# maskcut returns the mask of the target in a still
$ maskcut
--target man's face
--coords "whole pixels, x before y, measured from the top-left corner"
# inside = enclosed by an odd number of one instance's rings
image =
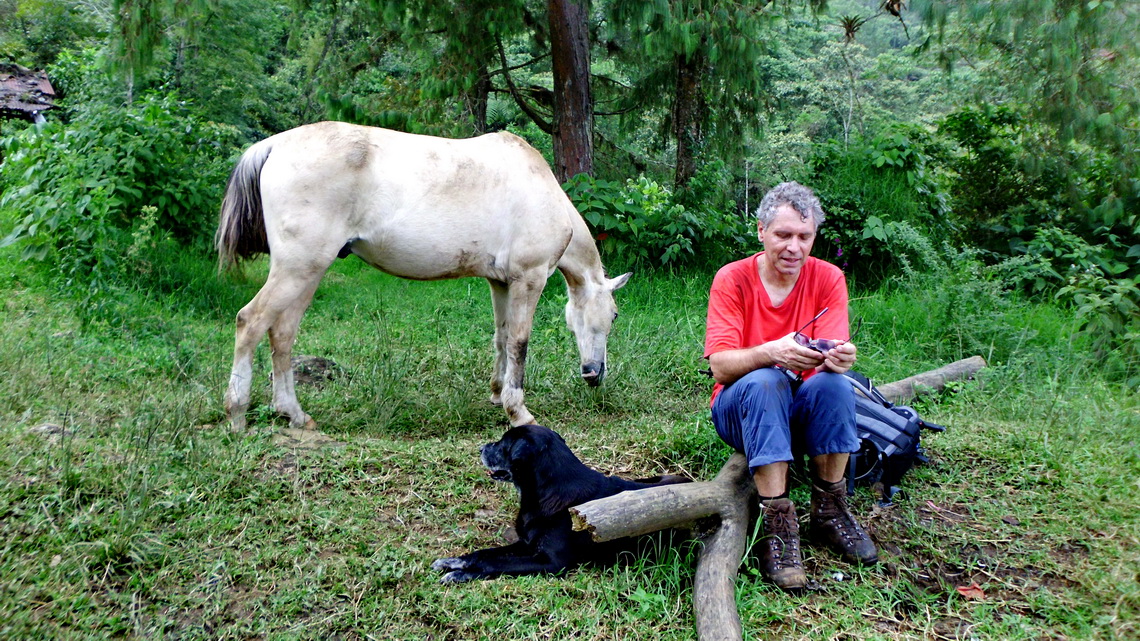
[[[758,224],[758,236],[765,250],[763,258],[776,273],[788,277],[797,277],[811,251],[816,235],[816,226],[813,218],[809,216],[806,220],[790,205],[785,204],[779,207],[772,222],[766,227],[762,224]]]

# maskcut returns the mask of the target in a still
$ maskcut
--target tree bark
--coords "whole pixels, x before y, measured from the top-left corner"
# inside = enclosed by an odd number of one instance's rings
[[[702,44],[690,57],[680,53],[676,58],[676,85],[672,113],[673,123],[673,132],[676,142],[676,161],[674,187],[679,190],[686,188],[696,172],[696,159],[703,144],[703,124],[705,116],[705,106],[702,85],[703,76],[707,60]]]
[[[593,174],[593,107],[589,81],[590,75],[589,46],[587,24],[589,0],[547,0],[551,38],[552,65],[554,86],[554,119],[553,148],[556,176],[561,183],[580,173]]]
[[[490,76],[486,64],[481,64],[478,68],[478,77],[474,86],[464,93],[463,100],[466,110],[471,118],[474,131],[476,135],[487,133],[487,120],[488,98],[491,86]]]

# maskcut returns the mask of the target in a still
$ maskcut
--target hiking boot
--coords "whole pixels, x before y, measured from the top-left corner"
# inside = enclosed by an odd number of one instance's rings
[[[763,539],[758,543],[762,575],[780,588],[786,590],[803,589],[807,584],[807,577],[803,567],[800,549],[799,530],[794,504],[787,498],[769,500],[766,505],[762,504]]]
[[[877,550],[867,533],[856,521],[847,505],[846,484],[843,480],[833,484],[816,480],[812,487],[811,506],[811,529],[812,537],[816,542],[828,545],[840,553],[845,560],[854,564],[872,565],[878,561]]]

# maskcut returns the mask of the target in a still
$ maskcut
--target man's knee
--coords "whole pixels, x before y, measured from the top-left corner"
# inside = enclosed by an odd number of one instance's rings
[[[848,378],[844,375],[831,372],[819,372],[806,380],[801,388],[801,392],[819,394],[826,397],[854,399],[854,390]]]
[[[726,388],[726,391],[730,389],[739,397],[755,398],[759,396],[763,398],[774,396],[791,399],[791,384],[789,378],[779,370],[770,367],[758,369],[748,373]]]

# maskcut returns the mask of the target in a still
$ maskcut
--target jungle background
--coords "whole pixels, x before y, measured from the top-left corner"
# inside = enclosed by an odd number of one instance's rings
[[[0,269],[6,283],[1,361],[0,636],[12,638],[691,638],[691,550],[591,574],[437,589],[429,560],[498,541],[512,498],[479,475],[476,447],[500,434],[504,419],[485,403],[491,321],[484,288],[461,282],[411,285],[338,260],[301,328],[298,350],[335,358],[347,373],[300,399],[343,448],[302,453],[267,437],[281,425],[264,398],[254,400],[251,435],[225,431],[220,408],[235,312],[257,291],[266,264],[255,260],[244,277],[213,274],[217,208],[232,162],[249,143],[301,124],[331,119],[454,138],[506,129],[541,150],[590,225],[611,275],[634,269],[610,347],[615,369],[603,390],[587,391],[572,379],[573,347],[559,321],[560,284],[549,288],[538,313],[527,384],[529,405],[591,463],[609,472],[715,474],[725,454],[707,422],[708,381],[698,374],[707,287],[717,266],[756,250],[754,210],[767,189],[787,179],[815,187],[829,216],[813,253],[848,273],[854,318],[864,318],[859,366],[885,382],[979,353],[991,363],[985,375],[918,402],[934,420],[956,426],[931,444],[934,464],[913,473],[912,500],[875,516],[869,528],[892,547],[883,569],[856,571],[820,554],[807,560],[826,588],[798,602],[744,572],[738,598],[749,635],[815,638],[1135,638],[1140,601],[1140,539],[1135,498],[1140,477],[1140,95],[1140,6],[1133,1],[865,1],[387,0],[0,0],[0,63],[46,70],[58,97],[39,123],[12,118],[0,124]],[[455,472],[434,482],[423,473],[442,458]]]

